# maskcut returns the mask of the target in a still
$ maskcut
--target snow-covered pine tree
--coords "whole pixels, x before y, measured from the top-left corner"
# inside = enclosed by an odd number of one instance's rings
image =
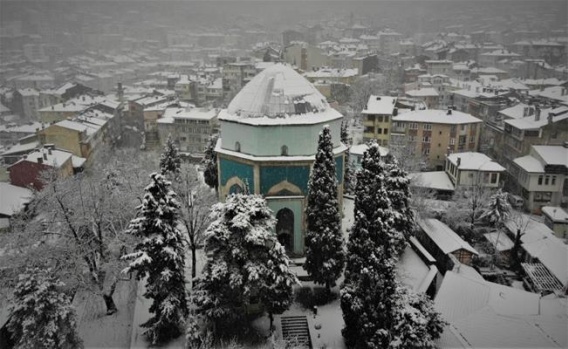
[[[337,279],[341,276],[344,265],[345,255],[343,248],[343,239],[341,229],[341,221],[337,196],[337,184],[335,162],[333,154],[333,146],[329,126],[326,125],[320,133],[315,160],[308,184],[307,204],[306,208],[307,228],[305,240],[306,250],[306,260],[303,267],[313,279],[315,283],[325,285],[328,296]]]
[[[19,280],[14,290],[13,301],[8,310],[10,314],[7,328],[16,349],[33,348],[57,349],[61,348],[68,349],[82,348],[83,344],[76,331],[76,314],[70,299],[60,288],[65,285],[51,274],[51,270],[45,270],[34,268],[28,270],[19,276]]]
[[[163,153],[161,154],[159,166],[162,174],[165,175],[169,173],[175,178],[180,172],[181,160],[178,150],[174,143],[171,134],[168,137]]]
[[[386,189],[384,164],[381,160],[378,145],[374,142],[364,154],[361,171],[357,172],[357,181],[354,214],[354,223],[347,246],[348,251],[344,283],[341,290],[341,306],[345,323],[342,333],[349,348],[386,348],[391,340],[391,326],[393,322],[392,311],[397,284],[395,278],[395,267],[398,255],[397,248],[404,236],[393,228],[396,214],[393,210]]]
[[[434,308],[433,301],[423,293],[415,293],[403,286],[398,286],[393,309],[393,315],[394,323],[392,326],[392,337],[388,348],[420,348],[433,349],[437,347],[435,341],[441,334],[446,323],[438,312]]]
[[[493,194],[490,198],[488,206],[484,213],[481,215],[480,219],[486,219],[494,226],[498,226],[502,223],[508,219],[511,212],[511,207],[507,199],[507,194],[502,192],[500,188],[498,191]]]
[[[354,190],[354,185],[353,181],[354,181],[353,171],[349,162],[351,142],[350,142],[348,130],[348,124],[345,120],[341,125],[341,134],[340,132],[341,141],[347,148],[347,149],[344,155],[345,159],[344,166],[344,175],[343,179],[344,185],[344,193],[352,194]]]
[[[145,193],[142,205],[138,206],[139,212],[138,217],[131,221],[128,231],[140,239],[133,252],[122,257],[131,261],[125,272],[135,272],[138,280],[146,278],[146,292],[143,296],[153,301],[149,311],[155,315],[141,326],[148,329],[144,332],[152,344],[162,343],[170,339],[178,337],[183,332],[182,328],[188,311],[186,295],[184,269],[185,265],[183,235],[177,228],[179,204],[175,193],[169,189],[171,183],[160,174],[154,173],[150,176],[152,181],[145,189]]]
[[[292,302],[292,286],[298,281],[289,268],[290,261],[273,232],[275,221],[262,196],[238,194],[228,196],[226,202],[215,205],[212,214],[216,218],[206,231],[205,249],[207,260],[202,276],[196,280],[191,297],[197,315],[215,326],[219,336],[229,333],[235,329],[235,325],[246,321],[246,312],[249,305],[257,299],[261,301],[270,313],[275,314],[282,313]]]
[[[386,178],[385,185],[388,196],[391,202],[392,209],[395,213],[393,228],[404,235],[406,239],[397,240],[401,243],[395,248],[400,256],[406,247],[406,240],[413,234],[414,226],[414,213],[412,210],[410,201],[411,195],[409,186],[410,180],[406,172],[399,165],[397,160],[394,155],[388,154],[385,158],[385,164]]]
[[[210,187],[216,190],[218,189],[218,180],[217,161],[217,157],[216,153],[214,149],[218,139],[218,136],[211,136],[209,143],[206,149],[203,161],[205,167],[204,174],[204,179],[206,184]]]

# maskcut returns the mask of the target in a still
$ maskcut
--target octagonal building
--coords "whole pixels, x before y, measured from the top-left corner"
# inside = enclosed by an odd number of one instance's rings
[[[222,110],[218,117],[221,129],[221,135],[215,149],[218,163],[219,198],[222,202],[229,194],[244,191],[247,185],[250,192],[264,196],[277,219],[276,232],[279,240],[292,255],[301,256],[304,252],[304,234],[306,227],[305,210],[309,176],[315,157],[319,135],[324,125],[329,125],[332,137],[338,184],[338,197],[341,207],[343,194],[343,172],[345,147],[340,140],[340,129],[343,116],[328,104],[325,97],[308,81],[287,65],[277,64],[266,69],[253,78],[234,98],[226,109]]]

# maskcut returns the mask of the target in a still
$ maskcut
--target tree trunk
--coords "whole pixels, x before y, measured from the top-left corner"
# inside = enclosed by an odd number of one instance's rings
[[[274,318],[272,312],[269,312],[268,315],[269,315],[270,323],[270,331],[269,329],[271,336],[274,330],[273,321],[274,323]]]
[[[192,287],[193,285],[193,280],[196,276],[196,269],[197,265],[196,256],[196,248],[195,244],[193,244],[191,245],[192,257]]]

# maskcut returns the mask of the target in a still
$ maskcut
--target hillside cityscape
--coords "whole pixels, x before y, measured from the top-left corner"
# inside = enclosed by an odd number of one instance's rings
[[[383,1],[271,0],[253,1],[0,1],[0,348],[147,348],[242,349],[513,348],[568,348],[568,5],[566,1],[397,0]]]

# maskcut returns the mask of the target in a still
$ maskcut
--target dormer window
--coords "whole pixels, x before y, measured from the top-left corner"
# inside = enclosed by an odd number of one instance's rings
[[[281,148],[281,156],[288,156],[288,147],[285,145],[284,144]]]
[[[236,142],[235,145],[235,150],[236,152],[240,152],[241,151],[241,147],[240,142]]]

